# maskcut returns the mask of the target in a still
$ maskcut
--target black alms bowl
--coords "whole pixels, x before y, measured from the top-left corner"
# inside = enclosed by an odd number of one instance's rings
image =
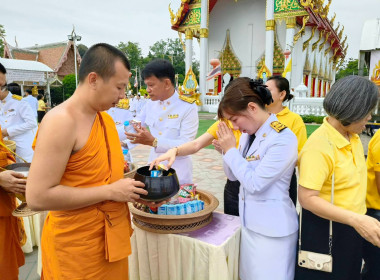
[[[145,166],[137,169],[136,173],[134,177],[135,180],[143,182],[145,185],[144,189],[148,191],[148,195],[140,195],[141,198],[147,201],[160,201],[165,200],[175,195],[179,190],[179,182],[175,170],[171,168],[167,171],[163,170],[163,175],[160,177],[150,177],[151,171],[149,170],[149,166]],[[169,174],[173,174],[169,176]]]

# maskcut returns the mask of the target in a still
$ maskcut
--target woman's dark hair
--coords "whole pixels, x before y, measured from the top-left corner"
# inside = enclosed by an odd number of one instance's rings
[[[379,92],[379,90],[375,84],[369,80],[358,76],[347,76],[334,83],[324,99],[323,104],[324,109],[329,116],[331,116],[340,121],[343,126],[347,126],[363,119],[374,109],[377,103]]]
[[[44,95],[40,94],[38,94],[37,99],[38,100],[40,100],[44,98]]]
[[[286,95],[283,101],[291,101],[289,100],[293,99],[294,95],[291,94],[290,91],[289,81],[285,78],[281,76],[272,76],[268,78],[268,81],[271,80],[275,81],[276,86],[280,92],[285,91],[286,93]]]
[[[173,86],[175,83],[175,70],[173,66],[169,61],[162,59],[154,59],[146,65],[141,74],[143,80],[150,77],[154,76],[159,79],[162,80],[160,79],[168,78],[171,82]]]
[[[248,103],[253,102],[257,104],[260,108],[265,109],[265,105],[270,105],[273,101],[271,93],[263,83],[262,79],[254,80],[247,77],[240,77],[242,78],[237,78],[230,82],[225,89],[225,93],[219,105],[218,110],[218,118],[223,120],[223,111],[231,115],[235,115],[239,112],[245,111],[247,109]]]

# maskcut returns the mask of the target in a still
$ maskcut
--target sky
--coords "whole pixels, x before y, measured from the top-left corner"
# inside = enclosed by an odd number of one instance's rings
[[[74,24],[77,35],[82,35],[81,43],[89,47],[95,43],[104,42],[115,45],[121,42],[138,42],[145,56],[149,52],[149,47],[159,40],[170,38],[178,38],[178,32],[171,30],[170,17],[168,9],[170,3],[175,14],[180,6],[181,0],[79,0],[67,0],[63,1],[51,0],[13,0],[1,5],[0,23],[4,26],[6,33],[6,40],[15,47],[15,36],[19,47],[26,47],[64,41],[71,32]],[[333,0],[330,8],[329,19],[336,12],[335,26],[339,22],[345,26],[344,34],[348,35],[347,41],[349,46],[346,58],[352,57],[357,59],[359,50],[362,28],[365,20],[380,17],[380,0]],[[198,44],[194,41],[194,49],[197,57],[199,53]],[[237,0],[241,2],[250,0]]]

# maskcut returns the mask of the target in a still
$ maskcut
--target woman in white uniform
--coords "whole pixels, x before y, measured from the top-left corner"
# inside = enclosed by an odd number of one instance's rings
[[[273,100],[269,91],[261,81],[250,80],[249,78],[237,78],[231,82],[219,106],[218,117],[232,122],[234,129],[238,129],[243,133],[240,139],[240,146],[236,149],[236,141],[231,129],[223,122],[219,122],[218,140],[224,154],[225,171],[229,180],[239,180],[241,184],[239,196],[239,210],[242,226],[242,231],[240,251],[240,279],[245,280],[266,280],[270,279],[283,280],[294,280],[294,273],[296,254],[296,245],[298,225],[296,209],[289,196],[289,185],[297,160],[297,138],[290,129],[278,122],[276,115],[267,112],[264,106],[270,104]]]

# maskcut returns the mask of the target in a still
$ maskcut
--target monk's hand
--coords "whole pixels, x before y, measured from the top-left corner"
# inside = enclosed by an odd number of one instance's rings
[[[140,199],[140,195],[146,195],[149,193],[142,187],[146,186],[142,182],[134,180],[134,179],[127,178],[125,179],[121,179],[109,185],[111,191],[109,200],[117,201],[122,202],[135,202]]]
[[[218,137],[218,141],[223,153],[225,153],[230,149],[236,146],[236,141],[235,136],[234,136],[232,131],[224,122],[220,122],[218,125],[218,129],[216,132]]]
[[[25,193],[26,179],[25,179],[23,174],[10,170],[6,171],[4,171],[0,173],[0,187],[2,187],[6,192],[15,193]]]
[[[166,165],[166,170],[167,170],[171,167],[175,160],[177,151],[178,148],[172,148],[174,149],[170,149],[164,154],[163,154],[151,162],[149,170],[153,170],[151,169],[155,166],[157,167],[160,163],[164,161],[168,161],[168,163]]]

